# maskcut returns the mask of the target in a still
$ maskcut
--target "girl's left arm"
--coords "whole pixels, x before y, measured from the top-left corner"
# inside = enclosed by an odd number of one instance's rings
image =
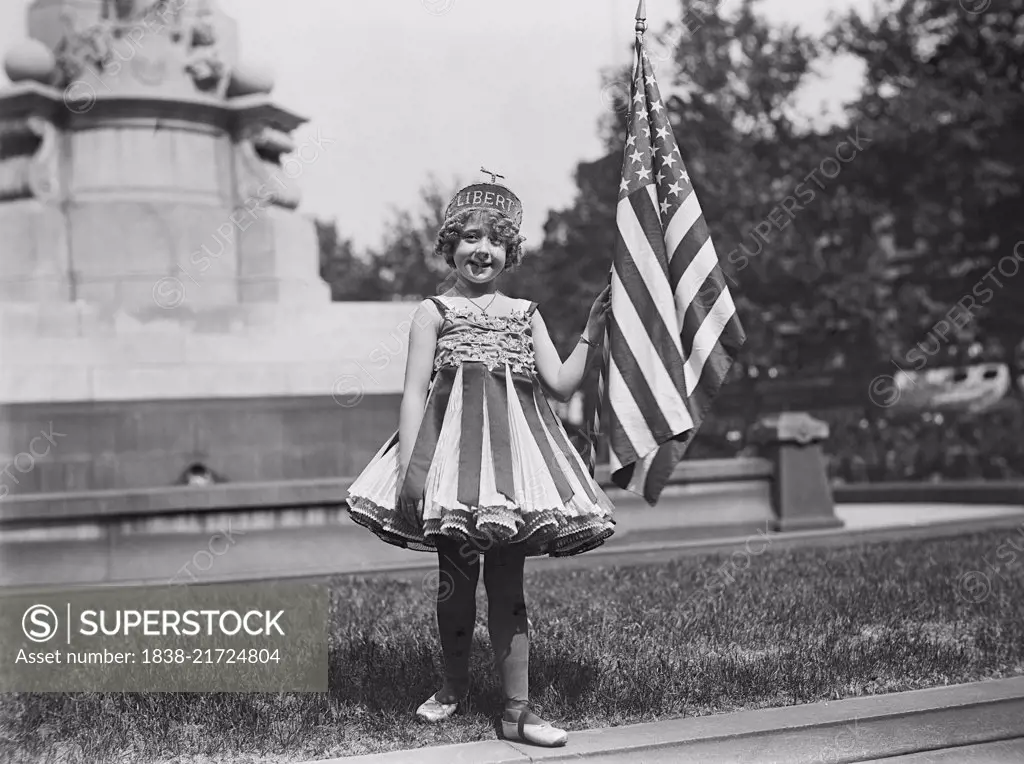
[[[604,335],[606,308],[598,310],[598,306],[606,304],[608,294],[607,290],[598,297],[583,335],[567,359],[563,363],[551,339],[545,323],[539,311],[533,313],[531,326],[534,339],[535,359],[540,379],[559,401],[568,401],[579,388],[587,374],[601,358],[600,346]],[[583,343],[584,338],[588,339],[592,344]]]

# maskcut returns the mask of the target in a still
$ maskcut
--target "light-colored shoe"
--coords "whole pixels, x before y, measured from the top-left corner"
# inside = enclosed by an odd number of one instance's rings
[[[539,717],[528,708],[505,712],[502,719],[502,731],[505,738],[511,740],[517,740],[545,747],[558,747],[566,744],[568,737],[567,731],[555,727]],[[510,713],[518,714],[516,721],[508,721],[507,718]]]
[[[416,714],[417,718],[425,722],[432,723],[437,723],[445,720],[453,714],[457,708],[458,703],[446,704],[437,701],[436,693],[418,707]]]

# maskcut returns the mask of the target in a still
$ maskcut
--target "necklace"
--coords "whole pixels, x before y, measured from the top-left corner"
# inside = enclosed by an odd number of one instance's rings
[[[500,292],[496,290],[490,301],[486,307],[482,308],[476,303],[474,299],[470,297],[456,285],[455,288],[463,297],[468,300],[479,310],[484,314],[487,314],[487,311],[493,304]]]

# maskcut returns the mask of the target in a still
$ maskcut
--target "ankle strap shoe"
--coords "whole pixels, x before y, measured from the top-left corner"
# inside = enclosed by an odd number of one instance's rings
[[[507,709],[504,713],[502,721],[502,728],[503,736],[509,740],[517,740],[545,747],[558,747],[566,744],[568,736],[566,731],[555,727],[538,716],[528,707],[523,709]],[[508,716],[516,716],[515,720],[509,721]]]

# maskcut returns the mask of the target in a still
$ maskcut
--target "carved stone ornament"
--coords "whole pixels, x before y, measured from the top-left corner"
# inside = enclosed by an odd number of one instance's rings
[[[26,118],[0,121],[0,199],[5,200],[32,198],[49,203],[60,201],[62,193],[60,171],[60,131],[49,121],[36,115]]]
[[[205,92],[218,89],[226,81],[227,73],[227,67],[221,59],[218,51],[214,48],[206,49],[201,48],[193,51],[190,55],[185,69],[192,78],[198,89]]]
[[[101,15],[101,19],[115,21],[125,25],[136,24],[140,22],[159,19],[166,22],[180,21],[181,12],[185,4],[179,0],[104,0]]]
[[[213,14],[207,2],[201,2],[196,18],[187,34],[187,43],[189,47],[188,62],[185,67],[199,90],[206,92],[219,89],[226,90],[228,78],[228,67],[224,62],[217,44],[217,33],[213,21]]]
[[[109,71],[119,71],[122,63],[128,63],[139,81],[157,87],[174,74],[167,71],[168,61],[149,59],[140,53],[140,41],[151,35],[166,37],[182,51],[182,57],[186,62],[183,73],[189,76],[200,91],[207,92],[227,89],[228,69],[220,53],[212,12],[206,2],[200,2],[198,12],[188,25],[183,20],[183,10],[191,0],[104,0],[100,21],[80,29],[71,12],[64,14],[65,32],[55,52],[60,74],[59,87],[65,87],[79,79],[90,69],[101,76]],[[131,50],[126,54],[117,52],[127,46]]]
[[[266,124],[254,124],[242,133],[236,145],[236,155],[238,159],[238,194],[244,205],[250,201],[261,201],[261,206],[274,205],[290,209],[298,208],[300,200],[300,194],[282,167],[280,157],[295,150],[295,143],[288,134]]]
[[[74,20],[68,14],[64,18],[66,27],[64,35],[55,50],[55,54],[59,76],[58,87],[65,87],[79,79],[90,69],[102,73],[113,60],[114,54],[112,45],[113,41],[110,29],[104,25],[93,25],[81,30],[74,29]]]

